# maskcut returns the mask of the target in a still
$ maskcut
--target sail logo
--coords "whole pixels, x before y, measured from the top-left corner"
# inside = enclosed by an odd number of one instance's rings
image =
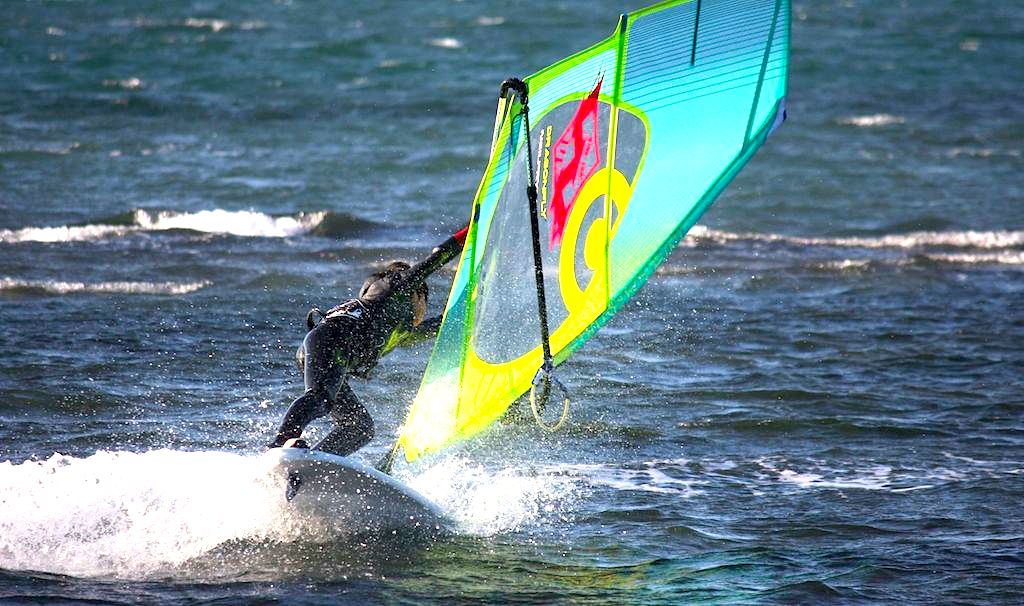
[[[584,184],[598,169],[601,163],[600,143],[598,135],[599,96],[602,80],[599,80],[595,88],[580,104],[567,126],[551,149],[553,160],[553,196],[549,207],[550,215],[550,228],[549,251],[561,242],[566,222]]]
[[[615,131],[615,136],[609,136],[608,164],[598,167],[578,190],[574,204],[565,222],[559,259],[559,291],[569,317],[587,323],[601,313],[609,296],[611,264],[609,248],[627,214],[649,141],[649,128],[644,115],[633,108],[616,108],[608,126]]]
[[[537,161],[537,171],[541,176],[540,205],[539,212],[540,218],[547,219],[548,199],[549,187],[551,172],[551,139],[553,127],[549,124],[540,134],[540,143],[539,147],[543,150]]]

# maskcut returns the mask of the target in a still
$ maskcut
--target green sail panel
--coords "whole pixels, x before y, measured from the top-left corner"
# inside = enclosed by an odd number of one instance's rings
[[[612,36],[527,78],[531,124],[527,134],[518,99],[500,100],[493,133],[491,154],[471,209],[472,222],[439,334],[420,387],[398,439],[408,461],[480,432],[501,417],[513,402],[527,391],[542,359],[526,187],[529,179],[526,138],[530,136],[539,202],[542,251],[552,350],[556,363],[562,362],[629,300],[783,119],[788,65],[790,6],[787,0],[667,1],[622,17]]]

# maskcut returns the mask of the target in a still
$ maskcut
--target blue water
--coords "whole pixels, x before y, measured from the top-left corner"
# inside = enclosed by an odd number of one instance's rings
[[[497,85],[507,76],[528,74],[607,35],[628,2],[337,3],[296,0],[254,3],[111,1],[5,2],[0,10],[0,562],[0,602],[121,604],[548,603],[624,604],[747,603],[1019,604],[1024,583],[1024,304],[1024,96],[1024,10],[1010,2],[796,1],[788,120],[633,301],[560,371],[575,400],[567,429],[551,436],[526,423],[501,424],[480,439],[396,472],[455,519],[456,535],[431,541],[321,532],[292,518],[267,480],[261,449],[301,384],[292,360],[307,309],[343,300],[384,260],[420,257],[464,221],[487,154]],[[379,437],[359,455],[376,461],[400,424],[430,350],[426,344],[389,355],[372,380],[354,385],[376,419]],[[439,310],[451,272],[432,277],[432,308]]]

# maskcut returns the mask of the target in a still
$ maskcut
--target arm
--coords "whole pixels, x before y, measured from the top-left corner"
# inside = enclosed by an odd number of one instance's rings
[[[468,233],[469,225],[466,225],[434,249],[429,256],[409,269],[400,287],[404,290],[413,290],[435,271],[461,253]]]

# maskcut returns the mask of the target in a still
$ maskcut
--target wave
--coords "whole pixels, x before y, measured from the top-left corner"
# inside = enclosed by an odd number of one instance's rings
[[[64,156],[82,147],[82,143],[76,142],[65,143],[63,142],[53,142],[51,143],[29,143],[27,147],[0,147],[0,155],[9,155],[13,156],[22,155],[49,155]]]
[[[833,237],[806,237],[767,233],[725,231],[695,225],[684,244],[689,248],[697,248],[708,242],[719,245],[740,244],[771,244],[799,249],[796,263],[818,270],[846,272],[862,272],[882,267],[942,264],[1024,266],[1024,230],[962,231],[920,231],[872,236]],[[709,270],[693,263],[681,265],[678,260],[666,264],[658,269],[659,275],[677,275],[702,274]],[[791,254],[780,258],[794,262]],[[847,250],[860,251],[850,256]]]
[[[325,216],[325,212],[301,213],[295,216],[285,216],[277,217],[254,211],[230,211],[216,209],[189,213],[160,212],[152,215],[144,211],[136,211],[136,223],[144,231],[155,231],[176,229],[250,237],[287,237],[307,233],[318,225]]]
[[[182,283],[174,282],[145,282],[117,281],[90,283],[46,280],[22,280],[11,278],[0,278],[0,292],[14,292],[56,294],[60,295],[80,293],[119,294],[176,295],[189,294],[211,285],[210,281],[186,282]]]
[[[233,22],[225,19],[189,17],[184,19],[170,20],[153,19],[144,17],[138,17],[134,19],[119,19],[111,21],[111,25],[120,28],[133,28],[147,30],[174,29],[182,28],[186,29],[207,30],[215,34],[228,29],[235,29],[246,31],[266,29],[271,26],[266,22],[261,20],[249,20],[238,22]]]
[[[194,212],[156,211],[137,209],[87,224],[49,227],[29,227],[11,230],[0,230],[0,243],[42,242],[47,243],[91,241],[122,237],[141,232],[184,231],[240,237],[284,238],[306,235],[333,238],[345,238],[364,235],[381,228],[381,224],[342,213],[317,211],[278,216],[255,211],[206,210]],[[699,225],[692,228],[683,246],[693,247],[705,242],[721,244],[750,242],[786,245],[796,247],[914,251],[916,258],[938,263],[1024,265],[1024,251],[1014,248],[1024,246],[1024,230],[964,231],[920,231],[872,236],[828,237],[806,237],[769,233],[724,231]],[[818,268],[832,270],[864,270],[879,259],[846,258],[817,264]],[[699,273],[700,269],[694,266],[676,267],[669,265],[658,270],[663,274]],[[963,249],[958,252],[933,249]]]
[[[437,38],[429,40],[429,45],[441,48],[450,49],[457,49],[462,48],[463,44],[460,40],[452,37],[445,37],[443,38]]]
[[[1024,265],[1024,251],[1006,251],[1002,252],[975,254],[932,254],[926,255],[929,260],[948,263],[966,264],[970,265],[979,264],[1014,265]]]
[[[121,237],[135,233],[180,230],[245,237],[285,238],[307,234],[330,237],[346,236],[373,228],[378,224],[347,215],[325,211],[303,212],[293,215],[277,216],[254,211],[205,210],[196,212],[154,211],[139,209],[126,213],[122,213],[93,224],[46,227],[29,227],[12,230],[0,230],[0,243],[41,242],[51,243],[89,241]]]
[[[790,236],[777,234],[749,232],[730,232],[708,228],[704,226],[695,226],[690,232],[691,237],[722,243],[741,241],[748,241],[789,244],[799,246],[816,246],[840,248],[888,249],[908,249],[930,247],[997,249],[1024,245],[1024,230],[968,231],[922,231],[876,236],[821,238]]]
[[[861,272],[889,266],[909,266],[939,264],[1024,266],[1024,251],[1004,251],[998,252],[966,254],[931,253],[896,259],[847,259],[818,263],[811,265],[815,269],[828,271],[851,272]],[[681,274],[687,272],[677,272]]]
[[[845,271],[855,271],[868,269],[875,262],[867,259],[846,259],[839,261],[829,261],[816,265],[817,268],[826,270]]]
[[[837,121],[840,125],[854,126],[863,128],[885,126],[905,123],[905,118],[889,114],[880,113],[870,115],[845,117]]]
[[[506,22],[506,18],[502,16],[496,16],[492,17],[486,16],[481,16],[476,19],[475,24],[484,27],[489,27],[502,25]]]

